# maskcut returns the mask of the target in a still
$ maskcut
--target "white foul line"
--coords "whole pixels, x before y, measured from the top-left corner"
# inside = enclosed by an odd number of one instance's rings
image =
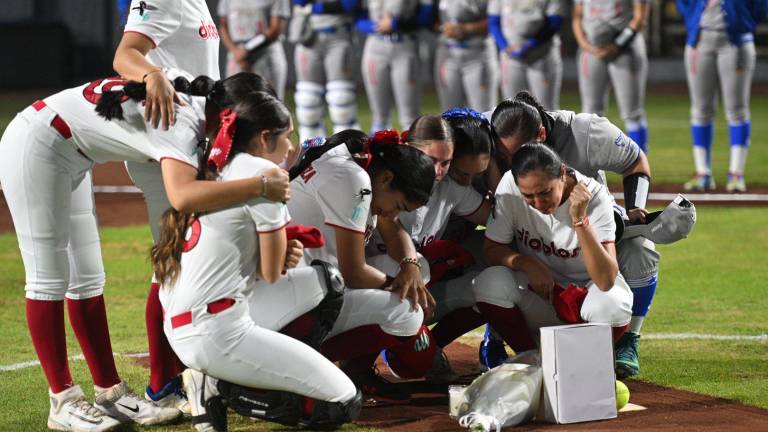
[[[32,367],[39,366],[40,362],[36,360],[30,360],[32,361],[27,361],[16,363],[9,365],[0,366],[0,372],[6,372],[29,368]],[[124,357],[131,358],[144,358],[149,356],[149,353],[145,352],[143,353],[127,353],[123,354],[117,353],[113,353],[114,356]],[[83,354],[80,354],[68,357],[68,361],[79,361],[84,360]]]

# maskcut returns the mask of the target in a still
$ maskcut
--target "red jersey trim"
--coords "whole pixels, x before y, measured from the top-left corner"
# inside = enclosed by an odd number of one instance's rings
[[[361,231],[337,225],[331,223],[325,222],[325,224],[332,227],[337,228],[359,234],[365,235],[367,231]]]
[[[135,33],[143,36],[150,40],[153,46],[153,49],[157,48],[157,42],[149,35],[140,31],[136,30],[125,30],[124,33]]]
[[[181,160],[177,158],[171,157],[162,157],[159,162],[162,163],[163,160],[167,159],[176,161],[192,167],[196,170],[197,170],[200,168],[196,166],[191,164],[191,163]]]
[[[258,231],[255,231],[259,234],[266,234],[275,232],[285,228],[290,224],[291,220],[288,220],[286,223],[279,227],[274,229],[263,231],[256,230]]]

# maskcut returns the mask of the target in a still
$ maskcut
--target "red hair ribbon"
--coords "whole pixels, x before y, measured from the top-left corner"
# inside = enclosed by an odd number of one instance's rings
[[[383,145],[402,144],[400,133],[396,130],[382,130],[374,133],[374,135],[369,139],[369,143],[374,143],[379,145]]]
[[[220,112],[220,128],[215,138],[214,143],[208,158],[208,164],[214,164],[219,171],[223,168],[229,156],[236,131],[236,122],[237,113],[229,109],[226,109]]]
[[[407,143],[408,136],[409,132],[408,130],[404,130],[400,135],[400,142],[403,144]]]

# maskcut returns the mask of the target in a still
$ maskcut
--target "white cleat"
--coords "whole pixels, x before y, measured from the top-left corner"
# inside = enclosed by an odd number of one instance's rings
[[[210,399],[219,395],[217,385],[218,380],[193,369],[187,369],[182,373],[183,385],[191,411],[193,425],[198,432],[216,432],[217,430],[210,421],[204,404]]]
[[[185,393],[184,393],[180,375],[171,381],[162,389],[158,393],[153,393],[150,387],[147,387],[144,397],[156,406],[166,408],[175,408],[182,412],[183,415],[190,416],[191,412],[190,406]]]
[[[57,394],[49,393],[51,406],[49,411],[48,424],[49,429],[61,431],[88,432],[94,432],[109,431],[119,425],[119,421],[104,414],[85,399],[85,396],[80,386],[76,385]]]
[[[96,387],[96,395],[95,406],[106,414],[121,421],[129,421],[137,423],[141,425],[151,425],[164,423],[173,420],[181,415],[179,409],[159,407],[135,394],[127,385],[125,382],[121,382],[107,389]]]

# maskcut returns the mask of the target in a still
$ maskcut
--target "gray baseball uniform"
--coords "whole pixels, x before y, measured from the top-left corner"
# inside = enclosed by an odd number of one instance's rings
[[[644,108],[648,63],[645,41],[639,32],[618,57],[610,61],[606,61],[582,50],[578,53],[579,69],[579,87],[582,103],[582,111],[604,115],[608,100],[608,91],[609,79],[615,93],[618,106],[628,132],[642,148],[645,148],[647,122]],[[576,4],[583,6],[582,27],[590,44],[600,48],[613,42],[615,37],[633,20],[633,5],[650,2],[646,0],[575,0]]]
[[[218,7],[218,16],[227,18],[228,31],[235,43],[242,44],[259,35],[264,34],[269,27],[271,18],[278,17],[286,20],[290,19],[291,8],[289,0],[220,0]],[[280,99],[284,99],[287,76],[287,60],[281,40],[277,40],[268,46],[260,57],[252,65],[250,71],[261,75],[272,83]],[[227,64],[227,76],[243,71],[234,59],[233,55],[229,52]]]
[[[461,39],[448,37],[441,33],[435,61],[434,79],[443,112],[451,108],[468,106],[481,112],[492,108],[497,102],[497,59],[492,39],[486,34],[472,34]],[[487,0],[441,0],[439,4],[440,23],[465,23],[487,20]]]
[[[562,78],[562,59],[560,50],[561,42],[559,36],[555,35],[548,41],[544,43],[524,59],[516,59],[505,53],[500,53],[501,79],[501,89],[503,97],[508,98],[514,97],[518,92],[529,88],[546,109],[559,109],[559,101]],[[529,37],[533,37],[544,25],[548,16],[566,16],[568,10],[564,0],[531,0],[511,1],[489,0],[488,15],[500,16],[502,32],[509,46],[520,47]]]
[[[310,40],[296,45],[294,59],[297,81],[295,98],[300,141],[319,136],[325,136],[324,117],[324,102],[328,104],[329,112],[333,126],[334,132],[349,128],[357,127],[356,86],[353,78],[352,67],[351,16],[346,14],[314,14],[308,19],[313,33]],[[330,3],[335,0],[315,0],[315,3]]]
[[[390,128],[390,114],[393,96],[396,104],[401,128],[407,128],[418,117],[421,93],[417,36],[415,30],[408,29],[388,34],[371,33],[366,40],[362,60],[362,74],[371,109],[372,119],[372,131]],[[420,5],[433,5],[433,0],[369,0],[362,3],[368,8],[368,19],[374,23],[387,16],[395,18],[399,21],[414,19]]]

